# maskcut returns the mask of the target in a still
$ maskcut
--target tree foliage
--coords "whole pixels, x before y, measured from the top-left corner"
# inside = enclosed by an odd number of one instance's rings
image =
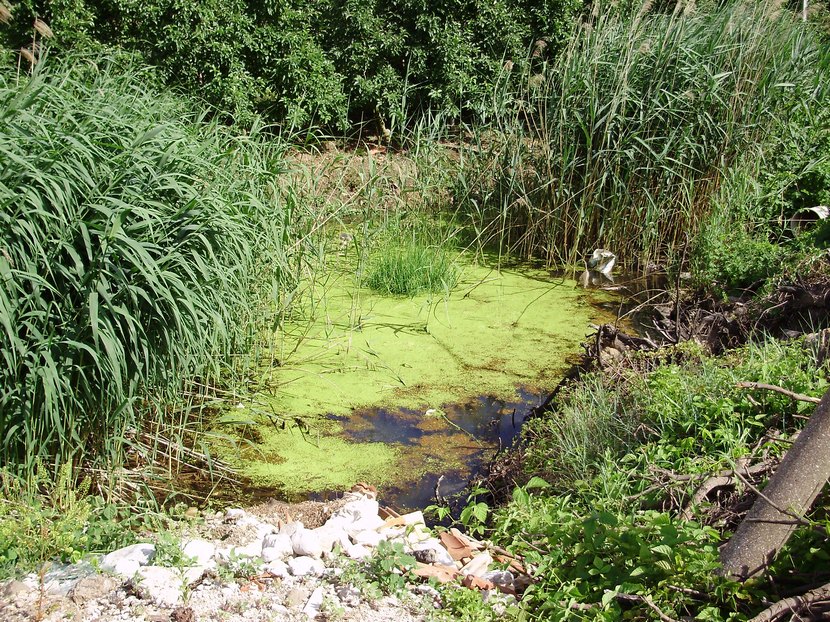
[[[417,0],[269,0],[265,2],[200,0],[25,0],[17,5],[16,26],[8,43],[15,47],[26,44],[28,26],[36,15],[53,24],[57,45],[64,48],[89,44],[118,45],[142,53],[146,61],[157,66],[168,82],[200,96],[244,123],[256,111],[272,121],[297,126],[320,124],[343,128],[350,118],[397,123],[419,107],[437,108],[455,114],[474,112],[485,106],[494,83],[508,61],[520,65],[535,40],[545,40],[552,51],[568,30],[579,0],[518,1],[448,0],[427,3]]]

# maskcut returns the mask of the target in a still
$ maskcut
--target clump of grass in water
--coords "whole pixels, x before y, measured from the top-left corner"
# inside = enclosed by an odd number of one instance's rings
[[[387,243],[370,264],[364,283],[370,288],[383,294],[405,296],[414,296],[423,292],[439,293],[451,290],[457,283],[458,273],[446,250],[438,246],[431,246],[412,240],[401,245],[393,241]]]

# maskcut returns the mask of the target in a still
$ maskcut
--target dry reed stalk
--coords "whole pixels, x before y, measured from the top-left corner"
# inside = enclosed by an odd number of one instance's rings
[[[44,38],[53,38],[54,34],[51,28],[42,20],[36,18],[33,25],[34,29]]]

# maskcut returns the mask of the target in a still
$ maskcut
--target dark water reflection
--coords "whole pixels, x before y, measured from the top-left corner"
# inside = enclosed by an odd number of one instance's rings
[[[403,509],[421,508],[434,502],[434,490],[439,477],[443,475],[441,494],[448,498],[464,490],[471,476],[483,468],[499,450],[506,450],[513,444],[527,415],[542,402],[544,395],[537,391],[519,388],[514,399],[504,400],[488,396],[479,396],[465,403],[444,405],[442,415],[436,412],[408,409],[375,408],[356,411],[348,417],[330,417],[341,424],[344,437],[355,442],[381,442],[395,444],[402,448],[400,482],[380,490],[384,502]],[[456,464],[446,469],[447,457]]]

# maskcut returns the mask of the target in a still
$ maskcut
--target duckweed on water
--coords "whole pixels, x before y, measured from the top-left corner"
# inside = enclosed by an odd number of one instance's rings
[[[344,439],[344,421],[357,409],[384,406],[418,413],[485,395],[516,401],[516,387],[542,387],[554,384],[598,313],[571,279],[551,279],[545,271],[527,269],[499,271],[476,265],[462,265],[457,287],[446,295],[423,294],[410,298],[386,298],[359,286],[361,278],[343,264],[327,275],[325,291],[303,307],[316,310],[305,317],[295,317],[278,339],[280,367],[268,369],[260,380],[261,396],[275,412],[302,417],[312,426],[308,432],[278,430],[263,424],[254,446],[236,459],[240,469],[259,485],[277,487],[288,495],[317,490],[340,489],[364,478],[379,484],[414,480],[437,467],[457,468],[470,456],[483,450],[468,436],[442,421],[446,434],[434,434],[435,421],[423,419],[425,433],[412,443],[350,442]]]

